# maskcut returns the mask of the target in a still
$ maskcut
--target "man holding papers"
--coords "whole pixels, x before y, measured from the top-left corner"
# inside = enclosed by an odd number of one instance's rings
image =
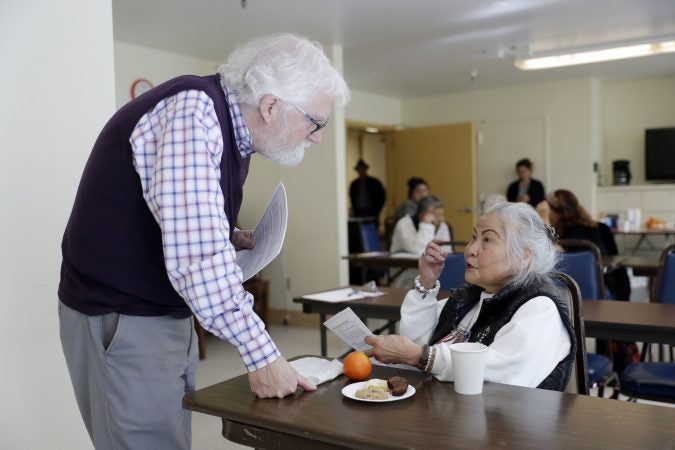
[[[252,40],[235,50],[214,76],[179,76],[148,91],[121,108],[102,129],[86,165],[62,243],[63,259],[58,295],[62,345],[80,411],[96,449],[133,448],[190,449],[191,433],[190,412],[182,410],[182,396],[194,389],[198,356],[192,313],[208,331],[236,346],[248,371],[252,391],[259,397],[282,397],[293,393],[298,386],[310,390],[316,388],[289,365],[272,341],[259,317],[252,310],[253,297],[242,288],[244,278],[235,251],[256,248],[255,235],[235,229],[251,155],[257,153],[282,165],[299,164],[305,148],[320,141],[334,102],[346,103],[350,91],[317,44],[297,35],[281,34]],[[282,192],[271,205],[280,205],[285,222],[285,196]],[[265,258],[253,258],[246,265],[248,272],[256,269]],[[275,246],[261,240],[264,254],[275,250]],[[267,220],[275,220],[280,210],[272,208]]]

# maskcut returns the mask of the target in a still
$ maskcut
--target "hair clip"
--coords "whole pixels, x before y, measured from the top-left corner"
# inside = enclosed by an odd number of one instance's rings
[[[558,242],[559,237],[555,229],[552,225],[545,224],[544,227],[547,234],[550,240],[555,244]]]

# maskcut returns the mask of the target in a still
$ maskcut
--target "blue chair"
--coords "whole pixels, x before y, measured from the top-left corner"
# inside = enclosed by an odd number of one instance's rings
[[[647,361],[651,344],[645,342],[642,357],[643,361],[628,365],[621,375],[621,394],[628,396],[631,401],[641,399],[672,403],[675,403],[675,362],[655,362]],[[663,250],[660,261],[659,270],[654,286],[653,297],[656,301],[664,303],[675,303],[675,243]],[[671,346],[671,361],[673,360]]]
[[[378,235],[376,223],[372,222],[360,222],[358,225],[359,234],[361,242],[361,247],[363,252],[379,252],[383,251],[382,244]],[[362,284],[372,279],[379,279],[388,277],[386,269],[368,269],[364,268],[362,271]]]
[[[557,266],[557,270],[572,277],[579,287],[582,299],[589,300],[604,299],[605,290],[603,278],[602,260],[599,248],[592,241],[577,239],[560,239],[559,244],[565,249]],[[588,379],[590,386],[598,386],[598,396],[603,397],[605,387],[611,382],[617,383],[618,375],[614,372],[611,357],[596,353],[587,353]],[[610,355],[609,345],[605,344]],[[615,396],[619,393],[615,391]]]
[[[449,254],[445,262],[444,268],[439,278],[441,289],[452,289],[461,287],[465,285],[465,276],[466,266],[463,253],[454,253]]]
[[[359,225],[359,234],[360,234],[363,252],[369,252],[382,251],[382,244],[378,236],[376,224],[373,222],[360,222]]]

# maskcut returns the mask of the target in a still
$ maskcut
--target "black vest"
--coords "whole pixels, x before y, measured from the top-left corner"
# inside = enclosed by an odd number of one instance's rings
[[[237,147],[232,129],[229,108],[217,74],[207,77],[181,76],[161,84],[128,103],[113,115],[99,135],[85,167],[62,243],[63,260],[58,295],[63,303],[87,315],[98,315],[113,312],[129,315],[146,316],[169,315],[176,317],[189,317],[190,310],[169,281],[164,262],[160,228],[144,200],[139,176],[133,166],[130,136],[141,117],[163,100],[185,90],[202,90],[213,100],[224,143],[221,165],[221,187],[224,198],[225,212],[233,231],[242,201],[242,188],[248,172],[250,158],[242,158]]]
[[[564,325],[570,337],[570,352],[537,387],[550,390],[564,391],[571,374],[572,367],[576,353],[576,342],[574,330],[568,312],[568,306],[555,294],[556,288],[549,279],[543,279],[536,283],[514,288],[508,286],[491,298],[484,300],[478,317],[470,332],[468,342],[479,342],[488,346],[492,343],[497,332],[510,321],[515,312],[524,304],[533,298],[540,296],[545,296],[550,298],[554,301]],[[461,320],[475,305],[480,299],[480,295],[483,289],[474,285],[451,290],[449,298],[440,315],[438,323],[428,343],[433,344],[444,337],[457,327]]]

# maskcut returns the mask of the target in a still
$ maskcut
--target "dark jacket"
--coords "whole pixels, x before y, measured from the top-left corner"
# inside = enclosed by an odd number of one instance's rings
[[[534,207],[539,203],[544,200],[545,196],[545,190],[543,184],[538,180],[534,179],[530,179],[530,181],[527,193],[530,199],[528,203]],[[513,202],[517,201],[519,183],[518,179],[512,183],[508,187],[506,196],[508,201]]]
[[[386,198],[385,190],[381,182],[377,179],[373,177],[368,176],[364,179],[358,178],[352,181],[350,185],[350,198],[354,217],[378,217],[384,205]],[[364,194],[365,204],[359,204],[360,194]]]
[[[564,391],[571,374],[572,367],[576,353],[576,342],[574,330],[569,316],[568,307],[556,294],[556,288],[549,279],[545,278],[536,283],[516,288],[508,286],[491,298],[484,300],[478,317],[470,332],[468,342],[480,342],[487,346],[492,343],[497,332],[510,321],[517,310],[528,301],[539,296],[546,296],[553,300],[559,312],[563,323],[570,337],[570,352],[537,387],[549,390]],[[474,285],[451,290],[449,298],[440,315],[438,323],[429,341],[430,345],[437,342],[456,328],[463,318],[475,305],[480,299],[480,295],[483,289]]]

